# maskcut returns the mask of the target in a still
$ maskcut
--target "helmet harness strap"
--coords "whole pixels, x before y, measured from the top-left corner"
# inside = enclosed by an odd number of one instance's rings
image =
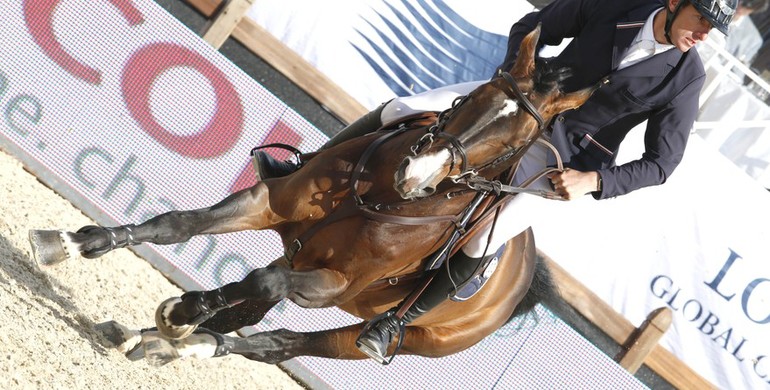
[[[670,9],[667,3],[666,9],[666,13],[667,11],[664,33],[666,39],[669,44],[674,45],[671,39],[670,34],[671,27],[676,16],[679,12],[680,9],[687,0],[680,0],[676,6],[673,12]]]

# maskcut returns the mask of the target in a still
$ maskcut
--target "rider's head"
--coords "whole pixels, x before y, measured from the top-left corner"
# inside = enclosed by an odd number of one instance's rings
[[[687,51],[698,42],[705,40],[712,27],[727,35],[729,26],[737,7],[738,0],[667,0],[665,27],[664,33],[667,41],[683,52]]]

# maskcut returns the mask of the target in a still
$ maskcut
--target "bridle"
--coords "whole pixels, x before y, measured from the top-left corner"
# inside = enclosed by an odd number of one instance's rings
[[[428,129],[426,133],[410,148],[414,156],[418,155],[426,146],[430,147],[436,138],[446,139],[450,145],[445,148],[451,153],[452,161],[450,168],[450,173],[460,160],[460,174],[455,176],[453,180],[457,181],[458,179],[470,176],[475,176],[483,169],[497,165],[514,157],[526,148],[513,149],[489,162],[475,168],[468,168],[466,148],[460,138],[444,131],[445,126],[452,113],[466,101],[469,95],[457,97],[453,102],[451,107],[439,114],[435,124]],[[537,121],[539,131],[545,127],[545,121],[527,96],[521,90],[509,72],[498,71],[498,77],[502,77],[507,83],[520,105]]]

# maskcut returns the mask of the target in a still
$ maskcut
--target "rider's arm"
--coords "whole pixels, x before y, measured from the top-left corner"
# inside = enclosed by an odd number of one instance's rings
[[[602,9],[603,0],[555,0],[540,10],[526,15],[513,25],[509,33],[508,50],[501,69],[509,70],[512,66],[518,53],[519,46],[526,35],[537,27],[539,22],[541,25],[541,33],[538,45],[538,50],[545,45],[555,46],[560,44],[563,39],[577,36],[583,28],[585,22],[590,19],[592,14]]]
[[[600,170],[599,172],[602,178],[602,191],[592,193],[596,199],[603,199],[623,195],[640,188],[656,185],[663,184],[673,172],[682,159],[689,135],[698,112],[698,102],[700,91],[704,82],[704,76],[700,76],[691,82],[670,102],[664,106],[653,110],[647,121],[647,125],[644,139],[645,151],[641,158],[621,165]]]

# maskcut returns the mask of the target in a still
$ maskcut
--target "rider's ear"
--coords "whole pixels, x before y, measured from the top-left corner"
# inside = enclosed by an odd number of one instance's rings
[[[522,40],[516,61],[511,71],[511,75],[515,78],[530,78],[534,75],[535,67],[535,59],[537,47],[537,43],[539,39],[541,29],[541,25],[539,23],[536,28],[532,31]]]

